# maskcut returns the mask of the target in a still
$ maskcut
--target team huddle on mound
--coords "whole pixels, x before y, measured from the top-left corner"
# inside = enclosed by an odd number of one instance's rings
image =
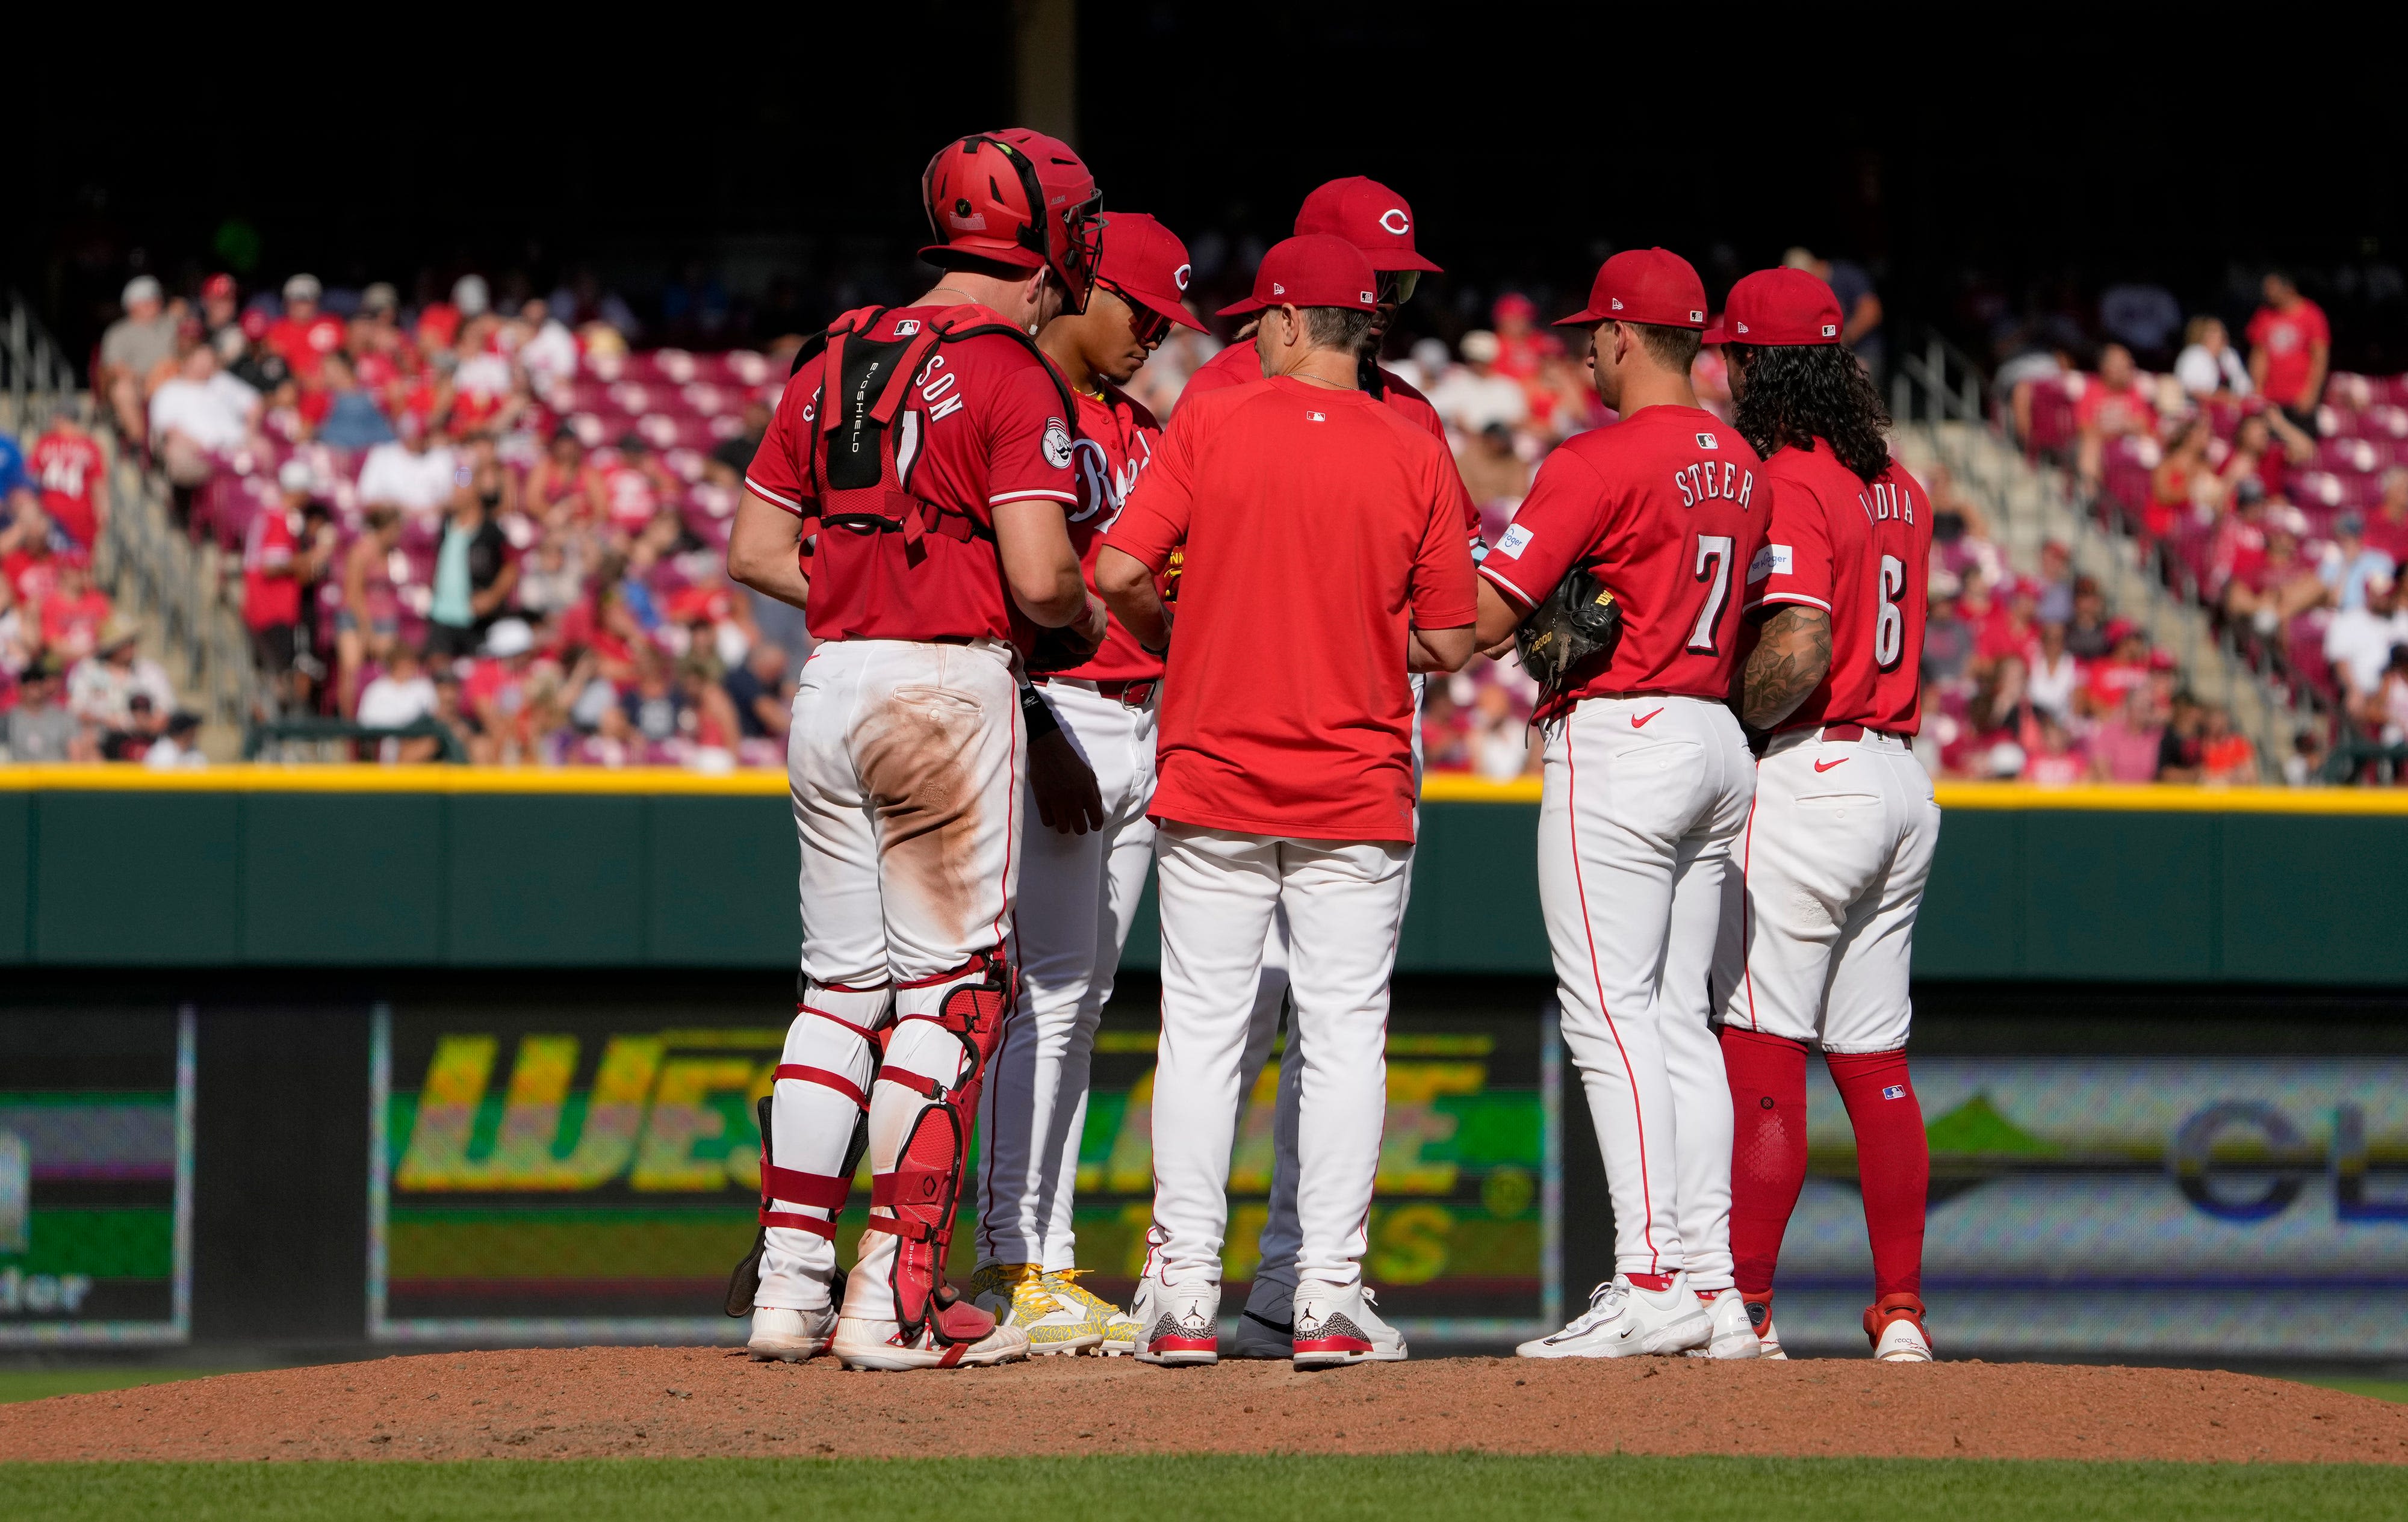
[[[1930,785],[1913,754],[1930,520],[1922,489],[1890,461],[1879,399],[1840,338],[1837,301],[1813,275],[1779,268],[1742,278],[1713,332],[1696,271],[1660,248],[1609,258],[1571,325],[1590,331],[1597,391],[1620,420],[1560,447],[1491,548],[1428,402],[1376,363],[1382,336],[1425,271],[1406,202],[1361,177],[1315,190],[1230,315],[1251,326],[1192,378],[1167,427],[1121,391],[1187,311],[1187,250],[1153,217],[1105,208],[1089,170],[1064,143],[1015,129],[947,144],[923,178],[938,284],[913,304],[844,313],[807,344],[749,473],[727,552],[734,577],[804,609],[815,645],[796,689],[789,757],[804,922],[797,1007],[764,1111],[760,1244],[730,1292],[755,1357],[889,1370],[990,1365],[1036,1354],[1125,1353],[1162,1365],[1279,1357],[1307,1367],[1405,1358],[1361,1271],[1385,1108],[1387,990],[1413,864],[1422,681],[1514,645],[1541,683],[1544,775],[1537,863],[1563,1019],[1602,1148],[1616,1219],[1616,1273],[1566,1329],[1519,1349],[1526,1357],[1782,1357],[1770,1309],[1779,1244],[1806,1172],[1805,1051],[1820,1045],[1856,1131],[1877,1295],[1864,1324],[1879,1358],[1928,1360],[1919,1282],[1928,1153],[1906,1061],[1909,946],[1939,824]],[[1127,1313],[1081,1285],[1071,1221],[1093,1039],[1150,865],[1158,873],[1163,1020],[1151,1110],[1156,1190],[1144,1272]],[[1220,1286],[1233,1140],[1285,1008],[1271,1197],[1248,1304],[1225,1327]],[[1737,421],[1700,409],[1687,377],[1704,342],[1727,346]],[[838,1281],[835,1228],[865,1156],[873,1185],[858,1261]],[[945,1284],[943,1263],[975,1170],[978,1267],[965,1296]]]

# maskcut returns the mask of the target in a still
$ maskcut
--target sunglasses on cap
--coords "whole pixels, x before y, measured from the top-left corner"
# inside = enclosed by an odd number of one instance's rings
[[[1409,302],[1416,291],[1420,272],[1416,270],[1381,271],[1377,277],[1376,304],[1383,306],[1401,306]]]
[[[1151,348],[1166,339],[1172,325],[1171,320],[1133,297],[1125,290],[1111,281],[1098,278],[1095,284],[1112,292],[1128,308],[1130,328],[1134,338],[1140,345]]]

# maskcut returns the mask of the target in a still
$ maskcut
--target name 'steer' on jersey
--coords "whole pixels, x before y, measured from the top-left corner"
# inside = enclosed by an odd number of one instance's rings
[[[1660,404],[1641,408],[1613,425],[1577,434],[1550,453],[1515,517],[1479,571],[1525,610],[1540,602],[1575,566],[1586,566],[1611,590],[1623,608],[1623,630],[1611,657],[1576,675],[1564,704],[1595,695],[1643,693],[1725,699],[1739,647],[1741,600],[1731,595],[1733,578],[1754,562],[1768,534],[1770,493],[1758,482],[1762,463],[1742,437],[1703,408]]]

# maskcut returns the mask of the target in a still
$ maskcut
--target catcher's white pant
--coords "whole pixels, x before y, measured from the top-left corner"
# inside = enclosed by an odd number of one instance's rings
[[[1723,704],[1676,695],[1586,699],[1547,728],[1538,851],[1541,897],[1557,976],[1564,1043],[1582,1074],[1616,1212],[1616,1272],[1637,1273],[1688,1273],[1693,1288],[1716,1289],[1732,1285],[1728,1224],[1733,1116],[1708,992],[1723,917],[1741,889],[1732,857],[1754,793],[1754,765],[1738,722]]]
[[[771,1142],[776,1165],[818,1176],[837,1175],[869,1092],[876,1058],[867,1035],[892,1020],[896,986],[938,979],[981,953],[1002,951],[1015,899],[1025,759],[1010,648],[999,642],[957,645],[862,639],[815,645],[798,680],[789,743],[790,789],[800,842],[801,971],[808,983],[781,1060],[847,1083],[855,1094],[823,1080],[777,1080]],[[818,1311],[827,1306],[835,1257],[832,1240],[797,1228],[768,1230],[755,1305]],[[961,1043],[928,1020],[910,1020],[896,1031],[885,1057],[910,1073],[952,1074],[963,1057]],[[862,1267],[892,1256],[896,1238],[873,1233],[863,1242]],[[924,1103],[910,1090],[878,1084],[876,1105]],[[829,1209],[780,1199],[772,1209],[829,1219]],[[847,1302],[853,1315],[892,1318],[893,1310]],[[873,1170],[882,1129],[872,1110]]]
[[[1020,896],[1015,916],[1021,997],[982,1096],[979,1256],[982,1262],[1039,1263],[1048,1272],[1076,1267],[1073,1207],[1094,1038],[1153,859],[1155,828],[1145,815],[1154,789],[1156,717],[1152,703],[1137,708],[1097,692],[1093,682],[1054,678],[1042,689],[1064,733],[1095,773],[1105,818],[1102,829],[1073,835],[1048,828],[1025,805]]]
[[[1758,765],[1755,805],[1742,847],[1746,905],[1714,983],[1727,993],[1718,1017],[1725,1022],[1845,1053],[1889,1052],[1906,1045],[1911,1022],[1910,966],[1913,932],[1935,851],[1942,818],[1929,778],[1908,742],[1870,732],[1852,740],[1826,740],[1818,729],[1778,734]]]
[[[1226,1186],[1240,1100],[1248,1085],[1240,1065],[1262,984],[1263,954],[1275,914],[1284,909],[1291,936],[1292,1047],[1297,1050],[1297,1155],[1295,1177],[1298,1275],[1344,1285],[1358,1280],[1385,1111],[1385,1034],[1389,978],[1404,907],[1410,847],[1400,843],[1309,841],[1168,825],[1157,836],[1156,856],[1163,935],[1163,1008],[1153,1116],[1156,1188],[1148,1271],[1171,1283],[1219,1282],[1226,1224]]]

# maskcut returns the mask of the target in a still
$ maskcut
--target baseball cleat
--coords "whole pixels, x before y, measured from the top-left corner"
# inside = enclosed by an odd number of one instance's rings
[[[1099,1344],[1104,1336],[1086,1309],[1063,1297],[1048,1281],[1039,1265],[991,1263],[979,1268],[968,1284],[970,1302],[993,1316],[998,1323],[1022,1330],[1028,1338],[1030,1355],[1036,1357],[1073,1355]]]
[[[1699,1303],[1705,1308],[1713,1328],[1713,1336],[1707,1346],[1686,1349],[1685,1357],[1722,1359],[1751,1359],[1765,1356],[1761,1341],[1750,1319],[1747,1306],[1736,1289],[1727,1287],[1716,1292],[1697,1291]]]
[[[838,1317],[833,1307],[811,1310],[755,1306],[747,1348],[753,1361],[803,1362],[826,1350]]]
[[[1348,1286],[1304,1279],[1297,1286],[1293,1298],[1294,1330],[1292,1358],[1297,1369],[1316,1368],[1371,1361],[1401,1361],[1409,1356],[1403,1336],[1377,1315],[1374,1293],[1358,1281]]]
[[[1744,1300],[1745,1307],[1751,1323],[1756,1329],[1761,1345],[1760,1358],[1786,1361],[1787,1356],[1784,1350],[1771,1316],[1771,1297],[1769,1291],[1760,1298]]]
[[[1081,1286],[1077,1281],[1086,1271],[1072,1269],[1049,1272],[1042,1278],[1048,1293],[1082,1316],[1086,1328],[1095,1334],[1096,1339],[1085,1350],[1098,1356],[1125,1356],[1133,1352],[1140,1328],[1131,1316]]]
[[[1027,1358],[1031,1346],[1027,1334],[1017,1328],[995,1323],[982,1337],[961,1313],[968,1312],[983,1323],[993,1319],[958,1302],[942,1316],[964,1329],[960,1340],[946,1341],[924,1327],[917,1336],[907,1338],[896,1321],[840,1317],[830,1346],[846,1369],[887,1372],[993,1366]]]
[[[1217,1282],[1210,1281],[1170,1285],[1150,1275],[1140,1280],[1131,1313],[1142,1330],[1137,1339],[1135,1356],[1140,1361],[1163,1365],[1207,1365],[1218,1362],[1217,1313],[1221,1290]]]
[[[1593,1289],[1589,1307],[1556,1334],[1520,1344],[1516,1355],[1528,1358],[1604,1358],[1675,1354],[1712,1344],[1715,1325],[1686,1283],[1685,1274],[1675,1273],[1669,1287],[1661,1291],[1640,1288],[1621,1274]]]
[[[1863,1324],[1877,1361],[1927,1364],[1935,1358],[1924,1321],[1925,1308],[1917,1296],[1902,1293],[1885,1296],[1865,1312]]]

